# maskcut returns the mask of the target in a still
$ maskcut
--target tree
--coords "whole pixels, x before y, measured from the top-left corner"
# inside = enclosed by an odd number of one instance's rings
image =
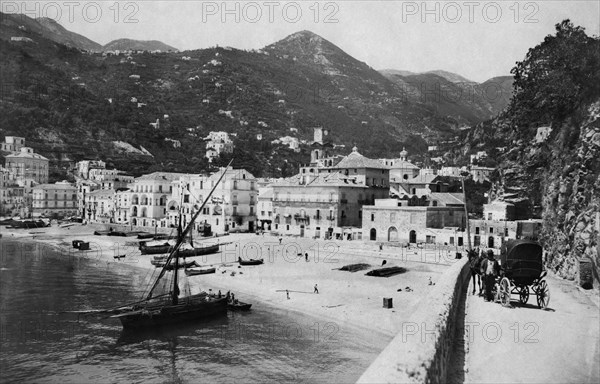
[[[583,103],[600,94],[600,39],[587,36],[583,27],[575,27],[568,19],[556,25],[556,36],[548,35],[542,43],[535,47],[530,49],[522,62],[517,62],[511,72],[514,76],[514,95],[508,110],[518,128],[527,128],[530,123],[550,123],[562,119],[572,113]]]

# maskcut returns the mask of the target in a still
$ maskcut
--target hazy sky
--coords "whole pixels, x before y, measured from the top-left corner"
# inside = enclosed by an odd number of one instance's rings
[[[379,1],[375,0],[339,1],[169,1],[74,1],[70,0],[48,1],[8,1],[2,0],[2,12],[24,13],[31,17],[42,16],[53,18],[66,28],[102,44],[118,38],[129,38],[143,40],[160,40],[181,50],[204,48],[217,45],[244,49],[261,48],[299,30],[310,30],[335,44],[354,57],[377,69],[399,69],[419,72],[440,69],[458,73],[472,80],[481,81],[500,75],[508,75],[515,62],[522,59],[529,48],[539,44],[547,34],[553,34],[555,24],[566,18],[586,28],[588,35],[599,36],[600,1],[468,1]]]

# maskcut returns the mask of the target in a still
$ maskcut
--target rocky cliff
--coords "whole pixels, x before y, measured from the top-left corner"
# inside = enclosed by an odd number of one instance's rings
[[[600,216],[600,88],[600,38],[587,36],[582,28],[574,26],[566,20],[557,26],[557,34],[546,38],[541,44],[530,50],[525,59],[514,68],[514,95],[506,112],[494,120],[479,124],[468,133],[463,150],[463,155],[482,149],[499,158],[499,171],[495,178],[492,198],[510,193],[530,201],[530,211],[526,214],[542,217],[543,229],[540,239],[546,251],[546,265],[563,277],[578,280],[583,287],[591,287],[593,277],[598,281],[600,270],[599,238]]]

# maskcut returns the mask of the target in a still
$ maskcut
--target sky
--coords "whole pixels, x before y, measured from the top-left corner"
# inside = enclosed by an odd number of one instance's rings
[[[600,1],[523,1],[517,0],[501,1],[395,1],[391,0],[323,1],[312,0],[304,1],[202,1],[196,0],[144,1],[85,1],[63,0],[55,1],[1,0],[1,11],[8,13],[22,13],[32,17],[47,17],[52,18],[71,31],[81,34],[101,44],[120,38],[143,40],[158,40],[182,50],[200,49],[215,46],[229,46],[241,49],[259,49],[300,30],[309,30],[332,42],[352,56],[376,69],[394,69],[421,72],[441,69],[459,74],[471,80],[481,82],[496,76],[508,75],[515,62],[522,60],[529,49],[537,45],[548,35],[554,33],[554,25],[568,18],[575,24],[586,28],[588,35],[600,36]]]

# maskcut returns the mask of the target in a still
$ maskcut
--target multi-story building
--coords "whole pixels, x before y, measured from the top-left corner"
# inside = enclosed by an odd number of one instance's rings
[[[211,163],[214,158],[219,156],[223,153],[232,153],[234,149],[234,145],[227,132],[218,131],[220,132],[210,132],[208,136],[204,139],[208,142],[206,142],[206,152],[205,156]]]
[[[264,230],[271,230],[274,218],[273,199],[273,188],[270,186],[267,187],[259,188],[258,200],[257,213],[257,219],[259,227]]]
[[[329,157],[321,148],[312,151],[310,166],[301,167],[298,175],[280,182],[273,184],[273,205],[274,219],[272,229],[280,233],[319,238],[358,238],[359,234],[356,228],[360,228],[362,220],[362,207],[366,204],[372,204],[376,198],[389,198],[389,168],[377,160],[369,159],[361,155],[355,147],[349,155],[341,158]]]
[[[66,181],[62,181],[54,184],[41,184],[33,187],[33,215],[38,216],[43,215],[52,217],[71,216],[77,214],[77,188]]]
[[[302,175],[297,175],[280,182],[273,184],[273,210],[274,218],[271,229],[281,234],[296,235],[303,237],[324,238],[340,238],[346,233],[353,234],[348,229],[352,227],[360,227],[362,216],[362,207],[371,197],[368,187],[354,179],[350,179],[339,172],[328,174],[320,174],[305,180]]]
[[[28,147],[22,147],[19,152],[13,153],[6,156],[6,168],[15,175],[16,182],[20,185],[26,184],[30,181],[41,184],[48,182],[49,160],[43,156],[34,153],[32,149]]]
[[[79,161],[76,165],[76,175],[82,178],[87,179],[89,178],[89,174],[91,170],[96,169],[106,169],[106,162],[99,160],[85,160]]]
[[[20,152],[21,148],[25,146],[25,139],[21,137],[11,136],[6,136],[4,142],[0,144],[0,148],[2,151],[9,152]]]
[[[19,186],[16,182],[14,174],[4,167],[0,166],[0,216],[5,216],[19,215],[24,216],[24,211],[26,202],[24,194],[24,187]]]
[[[129,216],[130,224],[134,226],[159,227],[166,227],[167,206],[167,202],[173,192],[173,182],[187,175],[179,173],[156,172],[136,178],[129,186],[129,190],[123,193],[120,198],[123,202],[123,194],[127,194],[128,196],[126,205],[129,207]],[[121,214],[121,222],[127,222],[127,219]],[[119,213],[122,213],[122,205],[119,205]]]
[[[114,190],[104,189],[99,189],[89,193],[87,200],[86,215],[87,213],[86,219],[90,222],[107,223],[111,223],[115,222],[115,208],[116,194]]]
[[[463,232],[466,225],[464,203],[460,194],[444,193],[432,193],[427,196],[421,197],[414,196],[401,199],[384,199],[376,200],[374,205],[363,207],[363,220],[362,229],[365,237],[372,241],[416,243],[434,243],[440,240],[435,238],[445,229],[450,234],[457,233],[456,238],[448,239],[443,241],[461,246],[463,242]]]
[[[256,228],[256,209],[258,201],[258,189],[255,177],[244,169],[235,169],[229,168],[221,181],[217,186],[210,199],[205,205],[202,212],[198,217],[195,224],[196,230],[204,230],[204,225],[210,225],[212,232],[218,234],[234,231],[245,231],[254,232]],[[173,191],[167,204],[167,218],[168,226],[177,226],[180,214],[182,218],[182,225],[189,223],[193,214],[202,204],[221,176],[224,168],[210,176],[200,175],[184,175],[174,182]]]
[[[85,220],[89,216],[87,211],[88,207],[88,197],[91,192],[96,190],[100,188],[98,183],[87,179],[77,178],[75,185],[77,190],[77,216]]]

